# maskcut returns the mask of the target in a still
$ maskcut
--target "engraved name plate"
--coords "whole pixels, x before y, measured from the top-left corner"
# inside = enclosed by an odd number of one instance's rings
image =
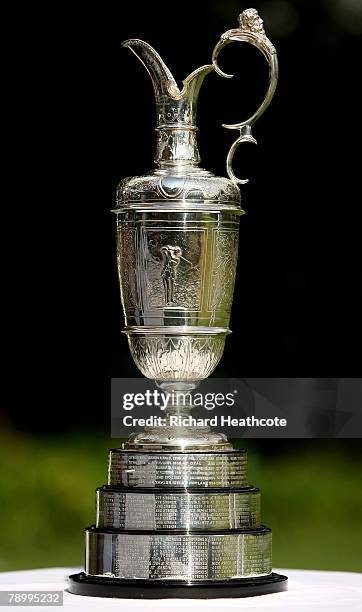
[[[188,487],[239,488],[247,485],[247,456],[245,451],[198,453],[159,453],[135,452],[114,449],[109,452],[109,462],[108,485],[122,485],[130,487],[139,487],[178,488]]]
[[[91,528],[86,531],[87,541],[86,573],[92,575],[105,575],[125,579],[176,580],[196,581],[201,580],[217,580],[268,575],[272,572],[271,561],[271,531],[263,527],[253,530],[221,534],[154,533],[145,535],[130,533],[113,533]]]
[[[103,487],[97,490],[97,527],[144,530],[167,529],[203,529],[207,530],[226,529],[254,528],[260,526],[260,493],[258,489],[250,488],[237,492],[198,493],[150,492],[125,492],[107,487]]]

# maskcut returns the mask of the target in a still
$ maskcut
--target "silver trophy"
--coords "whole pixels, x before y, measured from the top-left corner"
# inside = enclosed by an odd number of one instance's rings
[[[183,82],[182,91],[158,53],[148,44],[135,38],[122,43],[140,59],[151,77],[156,98],[157,134],[156,169],[146,175],[123,179],[119,185],[116,204],[118,269],[127,336],[132,357],[142,373],[177,399],[179,394],[192,392],[198,383],[210,375],[221,358],[228,333],[237,262],[239,220],[243,213],[238,185],[248,181],[236,178],[232,166],[234,152],[242,142],[257,143],[250,129],[269,104],[276,88],[278,67],[275,48],[265,35],[263,23],[255,9],[247,9],[239,17],[239,26],[223,34],[213,51],[212,62],[193,71]],[[272,572],[271,530],[260,524],[260,490],[247,484],[247,451],[234,449],[225,436],[206,427],[170,426],[170,416],[189,414],[192,404],[175,401],[168,409],[165,426],[151,427],[131,436],[125,444],[109,453],[108,484],[98,489],[96,525],[86,529],[86,551],[85,572],[71,576],[69,590],[78,594],[117,597],[157,598],[166,597],[240,597],[286,590],[287,578]],[[227,179],[200,168],[196,135],[196,112],[199,89],[206,75],[213,71],[222,77],[231,78],[218,67],[218,56],[223,47],[234,41],[249,42],[262,52],[269,64],[270,80],[265,99],[255,113],[244,122],[223,126],[239,133],[227,156]]]

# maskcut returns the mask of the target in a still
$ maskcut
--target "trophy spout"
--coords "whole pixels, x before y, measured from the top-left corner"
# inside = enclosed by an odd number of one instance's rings
[[[164,95],[168,98],[170,88],[177,90],[177,84],[172,74],[160,56],[150,44],[138,39],[128,39],[122,43],[122,46],[129,48],[145,67],[151,79],[154,88],[156,103],[160,101]]]
[[[172,74],[158,53],[147,43],[138,39],[129,39],[122,44],[132,51],[145,67],[151,79],[155,95],[157,118],[157,148],[155,163],[162,168],[172,167],[180,165],[185,166],[197,166],[200,161],[196,137],[196,117],[198,96],[200,88],[205,76],[214,69],[212,64],[203,66],[195,70],[184,80],[182,89],[179,88]]]

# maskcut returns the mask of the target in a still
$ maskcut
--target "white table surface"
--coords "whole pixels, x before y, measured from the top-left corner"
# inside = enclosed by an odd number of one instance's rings
[[[102,611],[116,607],[122,611],[143,612],[168,611],[184,611],[186,606],[189,612],[210,612],[218,610],[224,612],[240,610],[277,611],[299,612],[303,611],[314,612],[322,611],[331,612],[344,610],[346,612],[362,612],[362,574],[356,573],[277,569],[274,571],[289,576],[289,590],[285,592],[241,599],[183,600],[172,599],[158,600],[120,600],[108,598],[86,597],[64,593],[64,607],[67,611],[98,610]],[[82,570],[79,568],[49,568],[42,569],[0,573],[0,590],[59,590],[67,588],[67,576]],[[26,606],[24,610],[32,609],[56,611],[60,607],[50,606]],[[20,609],[13,606],[4,606],[1,610]]]

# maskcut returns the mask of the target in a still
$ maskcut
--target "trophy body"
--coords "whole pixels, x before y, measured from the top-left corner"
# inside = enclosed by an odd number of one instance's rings
[[[157,169],[147,175],[124,179],[118,187],[116,208],[118,269],[127,335],[131,354],[141,373],[174,395],[192,391],[199,382],[211,374],[222,356],[229,325],[236,272],[239,224],[241,214],[239,182],[232,169],[232,156],[241,142],[256,142],[251,133],[251,126],[269,104],[276,85],[277,65],[275,49],[265,35],[261,20],[252,8],[239,17],[239,27],[224,33],[214,50],[212,63],[196,70],[184,80],[181,92],[170,72],[154,49],[142,41],[131,40],[124,42],[143,63],[151,76],[155,91],[157,115]],[[271,530],[261,524],[259,489],[248,485],[246,450],[234,450],[224,434],[211,431],[208,427],[171,426],[166,424],[132,435],[121,448],[110,450],[109,457],[108,483],[97,490],[97,524],[86,530],[86,553],[85,572],[70,577],[70,591],[79,594],[118,597],[241,597],[285,590],[287,579],[272,572]],[[199,167],[195,120],[198,91],[205,76],[213,70],[226,77],[217,64],[218,52],[231,41],[251,42],[263,52],[270,66],[270,85],[264,102],[248,121],[225,127],[240,131],[226,159],[229,178],[217,177]],[[167,408],[166,420],[174,414],[188,414],[193,406],[175,403]]]
[[[167,174],[155,172],[152,178],[158,201],[152,202],[150,191],[146,193],[147,206],[127,200],[129,185],[122,183],[118,191],[121,205],[117,213],[118,236],[119,272],[127,336],[132,357],[143,375],[156,381],[161,388],[167,391],[188,392],[212,373],[223,353],[226,335],[231,332],[228,327],[236,272],[239,220],[241,213],[239,192],[230,180],[210,176],[204,171],[183,169],[184,175],[173,176],[174,168],[169,168]],[[230,447],[224,436],[191,428],[159,427],[154,429],[150,428],[130,438],[127,445],[136,448],[150,445],[154,448],[204,448],[205,444]],[[168,184],[172,185],[174,192],[165,190]],[[215,195],[214,203],[208,201],[210,195]],[[183,406],[183,412],[187,414],[187,407]],[[134,185],[138,179],[131,179]]]

